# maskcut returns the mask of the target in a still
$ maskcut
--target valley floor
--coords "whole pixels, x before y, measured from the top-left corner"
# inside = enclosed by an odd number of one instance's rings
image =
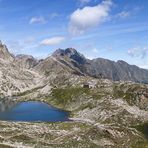
[[[62,148],[77,147],[95,148],[102,147],[131,147],[135,148],[135,147],[139,148],[145,147],[148,143],[142,136],[142,135],[133,128],[120,127],[111,125],[92,124],[77,122],[54,123],[22,123],[6,122],[2,122],[1,120],[0,125],[0,147],[5,148],[41,148],[41,147],[45,148],[54,147],[64,147]]]
[[[95,86],[89,89],[87,88],[83,88],[81,84],[67,87],[68,85],[57,87],[52,88],[49,95],[44,95],[37,97],[40,92],[51,87],[39,87],[35,89],[19,94],[19,101],[37,100],[46,102],[52,105],[71,112],[71,116],[70,117],[71,121],[67,122],[51,123],[32,123],[10,122],[0,121],[0,147],[5,148],[60,148],[96,148],[100,147],[101,148],[146,148],[148,147],[148,133],[144,131],[148,130],[148,99],[147,95],[148,91],[148,86],[140,84],[124,82],[125,83],[119,82],[114,83],[107,80],[95,80]],[[81,77],[82,85],[83,83],[82,79]],[[80,82],[77,79],[76,82]]]

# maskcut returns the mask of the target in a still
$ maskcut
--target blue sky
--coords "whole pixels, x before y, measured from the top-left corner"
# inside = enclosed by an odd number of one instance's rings
[[[101,57],[116,61],[119,60],[124,60],[131,64],[137,65],[144,68],[148,68],[148,8],[147,10],[148,0],[0,0],[0,38],[8,47],[11,52],[15,54],[30,54],[38,58],[45,58],[58,48],[66,48],[71,47],[75,48],[89,58],[94,58]]]

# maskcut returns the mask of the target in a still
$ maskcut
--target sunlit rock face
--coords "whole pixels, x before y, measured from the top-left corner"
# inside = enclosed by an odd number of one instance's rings
[[[17,58],[10,53],[5,45],[1,42],[0,43],[0,95],[3,96],[10,96],[15,95],[23,91],[25,91],[33,88],[36,87],[42,83],[41,75],[40,77],[39,74],[33,71],[27,69],[32,67],[36,64],[36,60],[34,58],[25,56],[25,58],[23,57],[21,62],[17,60]]]
[[[39,62],[39,61],[32,56],[30,55],[28,55],[20,54],[15,57],[17,58],[15,58],[18,65],[23,68],[30,69],[37,65]]]
[[[86,58],[80,53],[75,49],[73,48],[66,48],[68,49],[63,50],[65,49],[59,49],[55,51],[52,55],[53,56],[59,58],[61,57],[59,56],[64,56],[62,57],[66,56],[71,59],[75,61],[80,64],[84,64],[86,62]]]
[[[0,59],[2,59],[8,61],[13,61],[14,59],[13,55],[9,53],[8,49],[7,49],[6,45],[4,45],[0,40]]]

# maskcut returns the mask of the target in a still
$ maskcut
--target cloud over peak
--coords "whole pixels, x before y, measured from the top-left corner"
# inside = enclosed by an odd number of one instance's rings
[[[65,37],[61,36],[55,36],[57,37],[48,38],[41,41],[41,45],[46,45],[47,46],[52,45],[56,45],[64,41],[65,39]]]
[[[128,11],[123,11],[118,14],[116,15],[120,18],[126,18],[130,16],[130,12]]]
[[[86,31],[92,28],[97,26],[104,21],[105,21],[105,19],[109,16],[109,12],[111,8],[112,4],[112,1],[110,0],[106,0],[101,3],[95,6],[87,6],[81,9],[78,9],[72,13],[70,17],[69,28],[69,32],[73,35],[77,35],[85,33]]]
[[[82,5],[90,2],[92,0],[79,0],[79,1]]]
[[[29,22],[29,24],[42,24],[46,23],[46,21],[44,17],[40,16],[34,16],[36,17],[32,17]]]
[[[134,47],[136,48],[131,48],[127,51],[128,55],[130,55],[132,57],[138,57],[142,58],[142,59],[146,57],[148,52],[148,47]]]

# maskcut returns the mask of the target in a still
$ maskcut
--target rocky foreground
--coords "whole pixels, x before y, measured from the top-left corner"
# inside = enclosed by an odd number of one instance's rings
[[[11,54],[9,52],[6,46],[1,44],[0,49],[0,110],[4,110],[15,103],[22,101],[28,101],[33,100],[42,101],[54,106],[71,112],[70,117],[70,121],[60,123],[24,123],[0,121],[0,147],[5,148],[44,148],[55,147],[68,148],[72,147],[77,148],[96,148],[101,147],[122,148],[144,148],[148,147],[148,85],[137,83],[137,80],[147,82],[148,79],[147,70],[143,70],[134,66],[134,68],[123,62],[113,63],[109,66],[109,70],[101,65],[100,64],[106,65],[106,61],[96,62],[87,60],[81,55],[73,49],[61,50],[56,51],[53,55],[43,60],[38,61],[31,56],[21,55],[15,57]],[[116,68],[122,65],[125,69],[123,74],[120,68],[119,68],[116,77],[116,72],[112,73]],[[95,70],[89,67],[95,68],[96,63],[99,67]],[[112,81],[116,78],[123,81]],[[128,82],[122,80],[133,80],[133,82],[127,81]],[[107,67],[109,65],[110,61],[107,61]],[[91,75],[95,72],[95,76]],[[102,71],[102,74],[97,72]],[[109,76],[108,79],[105,77]]]
[[[34,100],[43,101],[55,106],[61,108],[65,110],[71,111],[70,121],[61,123],[26,123],[0,122],[0,141],[2,147],[30,147],[28,148],[37,147],[67,147],[65,148],[74,147],[86,147],[90,148],[94,147],[124,147],[142,148],[148,147],[148,131],[146,131],[148,128],[148,86],[129,82],[114,82],[107,80],[100,79],[96,79],[89,77],[74,77],[64,82],[68,85],[62,85],[58,88],[54,87],[49,89],[51,93],[46,96],[42,93],[42,97],[40,93],[46,88],[37,88],[31,91],[27,91],[19,95],[19,99],[16,101],[21,101]],[[91,86],[91,88],[83,88],[83,84],[86,80]],[[39,93],[40,97],[37,97]]]

